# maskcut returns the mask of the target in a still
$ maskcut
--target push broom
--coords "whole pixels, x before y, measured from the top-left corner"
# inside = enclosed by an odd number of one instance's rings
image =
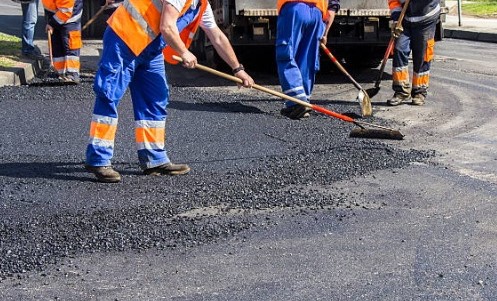
[[[309,108],[315,111],[341,120],[347,122],[354,124],[359,127],[352,130],[349,135],[351,137],[364,138],[381,139],[402,140],[404,136],[400,131],[386,127],[356,120],[348,116],[332,111],[320,106],[314,105],[309,103],[287,95],[256,84],[251,87],[260,91],[265,92],[284,99],[291,101],[295,103]],[[195,68],[240,84],[244,84],[242,80],[236,77],[197,63]],[[173,59],[182,62],[180,57],[173,55]],[[373,129],[367,128],[368,127],[373,127]]]

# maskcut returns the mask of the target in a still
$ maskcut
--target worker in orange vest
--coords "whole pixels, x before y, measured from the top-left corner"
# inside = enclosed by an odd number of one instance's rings
[[[392,32],[398,36],[395,43],[393,58],[393,82],[392,87],[394,91],[393,97],[387,101],[387,105],[396,106],[408,101],[415,105],[424,105],[429,83],[431,61],[433,60],[434,52],[436,24],[439,22],[439,17],[441,10],[440,0],[417,0],[410,1],[404,18],[402,22],[403,31],[400,33]],[[391,13],[391,19],[394,23],[398,20],[404,1],[405,0],[388,0]],[[408,62],[412,50],[412,67],[413,71],[412,86],[409,77]]]
[[[82,48],[81,29],[81,19],[83,8],[83,0],[42,0],[45,11],[45,17],[47,21],[46,31],[52,35],[51,44],[53,59],[53,68],[57,71],[59,78],[65,82],[76,84],[80,82],[80,49]]]
[[[117,107],[127,88],[129,87],[133,104],[135,123],[135,137],[140,165],[146,175],[178,175],[187,173],[191,170],[187,164],[175,164],[170,161],[165,148],[165,127],[169,92],[165,69],[164,59],[172,63],[178,63],[170,57],[176,53],[183,61],[183,67],[196,68],[197,57],[187,49],[198,27],[202,28],[220,56],[233,70],[233,74],[240,79],[245,87],[251,87],[254,82],[239,62],[228,39],[216,24],[211,6],[207,0],[150,0],[132,1],[125,0],[110,17],[103,39],[103,53],[95,79],[94,86],[96,97],[90,129],[90,138],[86,153],[86,169],[94,174],[100,182],[120,182],[121,175],[111,167],[118,119]]]
[[[315,76],[319,69],[319,42],[327,43],[327,36],[335,15],[340,8],[340,0],[278,0],[277,5],[278,14],[276,40],[276,57],[279,79],[282,90],[285,94],[309,103],[315,80]],[[281,110],[281,114],[292,119],[300,119],[310,116],[310,108],[287,101],[285,107]]]

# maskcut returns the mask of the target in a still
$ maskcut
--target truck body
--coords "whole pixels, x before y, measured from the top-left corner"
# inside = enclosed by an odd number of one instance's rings
[[[391,35],[390,26],[390,13],[387,0],[342,0],[340,9],[330,30],[327,45],[336,57],[346,64],[363,67],[376,67],[381,62]],[[217,23],[234,46],[237,55],[244,64],[254,66],[268,63],[274,56],[277,12],[276,7],[276,0],[210,0]],[[199,31],[191,49],[203,61],[216,65],[215,61],[219,60],[205,36]],[[99,9],[98,0],[86,1],[87,18],[91,17],[91,12]],[[101,35],[105,23],[101,22],[86,34],[93,35]],[[437,30],[437,41],[443,38],[442,22],[439,22]],[[445,9],[442,9],[441,21],[444,20]]]
[[[340,9],[336,16],[328,37],[327,45],[338,59],[350,65],[365,67],[377,67],[382,59],[391,36],[390,23],[390,13],[387,0],[342,0]],[[259,52],[266,53],[273,47],[275,42],[277,13],[275,0],[210,0],[216,18],[216,22],[226,34],[237,51],[238,55],[245,58],[245,54],[253,55]],[[442,22],[439,22],[437,33],[437,41],[442,39]]]

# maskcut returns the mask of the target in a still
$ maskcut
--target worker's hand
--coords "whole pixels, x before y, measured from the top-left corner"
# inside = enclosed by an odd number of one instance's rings
[[[403,29],[400,23],[400,26],[397,21],[390,21],[391,33],[394,38],[398,38],[403,32]]]
[[[320,43],[324,43],[322,44],[327,45],[327,36],[323,36],[320,40]]]
[[[235,76],[243,81],[243,85],[239,84],[238,85],[239,89],[242,86],[247,88],[251,88],[254,84],[254,80],[243,70],[239,71],[240,72],[235,73]]]
[[[185,52],[181,54],[182,64],[185,67],[191,69],[195,68],[198,62],[197,63],[197,59],[195,55],[189,51],[185,51]]]
[[[108,6],[116,2],[114,1],[116,0],[106,0],[105,6]]]
[[[53,27],[47,24],[45,28],[45,31],[50,34],[54,33],[53,32]]]

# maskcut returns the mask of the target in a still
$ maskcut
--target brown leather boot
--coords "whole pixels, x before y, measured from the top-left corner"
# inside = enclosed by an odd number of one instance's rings
[[[425,96],[421,94],[416,94],[412,96],[412,104],[415,105],[420,106],[424,105],[425,101]]]
[[[121,181],[121,175],[110,166],[95,166],[85,165],[85,169],[88,171],[93,173],[96,177],[99,182],[108,183],[116,183]]]
[[[404,102],[411,100],[411,96],[410,95],[406,95],[402,93],[398,92],[395,92],[392,98],[387,100],[387,104],[391,106],[397,106],[403,103]]]
[[[190,170],[189,166],[185,164],[178,164],[169,163],[151,168],[145,169],[144,172],[145,175],[172,175],[170,176],[176,175],[180,175],[188,173]]]
[[[286,107],[282,109],[281,109],[280,113],[284,116],[294,120],[297,120],[310,117],[310,112],[313,110],[309,108],[301,105],[295,105],[291,107]]]

